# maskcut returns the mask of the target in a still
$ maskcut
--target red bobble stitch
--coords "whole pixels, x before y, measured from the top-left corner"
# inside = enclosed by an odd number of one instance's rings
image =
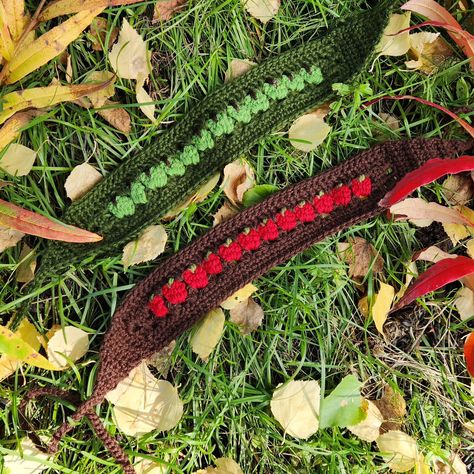
[[[287,210],[280,213],[276,215],[276,221],[279,227],[286,231],[288,231],[292,230],[296,227],[297,223],[296,216],[294,212],[290,210]]]
[[[154,296],[152,300],[148,303],[148,308],[153,312],[156,317],[161,318],[165,317],[166,316],[168,312],[168,308],[166,306],[164,299],[160,296]]]
[[[351,199],[351,191],[349,187],[345,185],[336,188],[331,192],[335,207],[336,206],[347,206],[349,203]]]
[[[261,242],[259,234],[256,229],[252,229],[247,233],[243,233],[239,235],[238,239],[239,243],[243,249],[250,251],[258,249],[260,246]]]
[[[298,220],[304,223],[310,222],[314,220],[316,216],[314,210],[313,206],[309,203],[305,203],[305,204],[297,206],[295,209],[295,213]]]
[[[320,196],[317,196],[314,200],[314,205],[316,209],[319,214],[328,214],[332,212],[334,208],[334,202],[332,197],[328,194],[324,194]]]
[[[262,240],[267,241],[272,241],[277,239],[279,235],[278,227],[277,226],[273,220],[268,220],[267,222],[260,225],[258,229],[258,232]]]
[[[226,261],[230,262],[234,261],[238,261],[241,257],[242,253],[242,248],[238,243],[234,241],[227,245],[221,245],[219,248],[219,255]]]
[[[362,177],[362,179],[360,178],[353,179],[351,183],[352,191],[354,195],[361,198],[369,196],[371,194],[372,186],[371,179],[368,177]]]
[[[183,303],[186,299],[188,294],[187,292],[185,283],[176,279],[175,281],[169,285],[164,285],[162,288],[162,293],[166,300],[172,304],[178,304]]]
[[[207,275],[205,269],[201,266],[197,266],[194,271],[190,269],[185,270],[182,275],[183,279],[191,288],[198,289],[205,288],[208,284],[208,280]]]
[[[202,265],[207,273],[208,274],[213,275],[218,274],[222,272],[222,263],[219,257],[215,254],[211,253],[203,263],[203,265]]]

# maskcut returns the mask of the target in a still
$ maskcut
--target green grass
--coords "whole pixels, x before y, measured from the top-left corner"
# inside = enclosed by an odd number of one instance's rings
[[[421,449],[438,454],[444,449],[456,451],[474,469],[473,435],[461,426],[464,421],[474,418],[472,398],[461,355],[462,339],[473,322],[461,322],[453,306],[454,287],[425,299],[426,304],[389,323],[404,334],[400,342],[387,343],[356,309],[360,295],[336,253],[336,243],[356,234],[374,244],[384,260],[386,281],[397,287],[404,278],[404,265],[421,245],[414,227],[404,223],[390,223],[382,216],[325,240],[255,282],[259,289],[256,297],[266,313],[262,328],[244,337],[232,323],[226,323],[225,334],[206,364],[191,352],[188,333],[178,338],[168,379],[177,386],[186,410],[177,428],[165,433],[151,433],[136,440],[120,435],[113,423],[111,409],[105,403],[99,412],[111,434],[120,436],[120,442],[130,456],[168,462],[173,473],[189,473],[212,464],[214,459],[225,455],[237,460],[245,473],[370,473],[387,471],[374,445],[359,440],[344,429],[324,429],[304,442],[286,436],[270,412],[269,401],[277,384],[293,379],[317,379],[328,393],[346,374],[353,373],[365,382],[364,396],[379,398],[385,383],[403,392],[409,410],[403,430],[417,438]],[[124,17],[149,41],[154,69],[150,85],[162,125],[177,121],[204,95],[220,84],[231,58],[248,58],[258,62],[313,37],[333,18],[363,6],[363,1],[285,0],[277,17],[264,27],[245,13],[239,0],[216,1],[199,0],[163,25],[152,25],[149,19],[153,2],[107,10],[103,16],[118,27]],[[3,199],[57,217],[68,204],[63,185],[71,168],[87,160],[105,174],[140,147],[159,139],[164,126],[152,126],[135,104],[132,83],[118,79],[116,97],[132,115],[132,132],[125,138],[93,112],[72,104],[57,106],[33,123],[20,140],[39,152],[35,168],[26,178],[9,178],[15,185],[2,189]],[[75,369],[55,374],[26,367],[0,384],[0,425],[1,453],[7,453],[22,436],[16,406],[33,383],[75,390],[86,398],[91,392],[97,367],[97,351],[113,313],[125,293],[164,259],[123,270],[119,256],[94,262],[47,285],[36,301],[37,313],[34,322],[42,332],[55,323],[76,325],[91,333],[91,350]],[[333,129],[323,145],[305,156],[290,146],[285,130],[269,136],[246,156],[256,171],[259,183],[271,183],[282,187],[327,168],[381,140],[420,136],[452,138],[466,137],[461,128],[438,111],[413,103],[383,103],[366,111],[354,103],[354,93],[339,99],[328,119]],[[473,76],[466,61],[455,48],[454,56],[432,77],[404,70],[404,58],[388,58],[377,61],[372,72],[365,72],[358,82],[370,84],[374,95],[413,94],[439,103],[454,111],[472,105]],[[59,454],[50,461],[48,473],[116,473],[121,471],[84,422],[62,441]],[[168,255],[181,248],[212,225],[212,215],[225,200],[217,188],[204,203],[190,208],[165,225],[169,234]],[[4,251],[1,261],[0,313],[5,323],[26,294],[14,279],[20,248]],[[76,82],[81,82],[90,71],[109,68],[104,52],[93,52],[84,35],[69,47]],[[42,434],[48,437],[70,412],[63,405],[43,402],[32,405],[31,416],[40,425]],[[56,60],[21,81],[22,87],[45,86],[54,78],[64,79],[64,67]],[[398,116],[402,128],[393,132],[375,115],[382,110]],[[472,91],[459,96],[455,85],[463,76]],[[376,278],[370,273],[365,282],[369,297],[377,290]],[[27,238],[40,252],[45,243]]]

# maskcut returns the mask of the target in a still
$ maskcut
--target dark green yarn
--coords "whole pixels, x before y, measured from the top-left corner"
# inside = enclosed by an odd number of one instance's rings
[[[210,94],[201,102],[179,123],[158,137],[156,143],[128,159],[82,199],[70,206],[64,217],[64,221],[100,234],[105,238],[97,244],[69,244],[58,242],[50,242],[42,262],[42,274],[58,273],[69,266],[93,255],[113,255],[121,250],[124,244],[137,236],[139,232],[182,202],[226,164],[236,159],[265,136],[278,129],[305,112],[326,101],[333,95],[332,84],[349,81],[363,68],[374,49],[388,20],[389,10],[386,3],[374,9],[353,15],[341,20],[323,36],[269,60]],[[222,134],[214,139],[214,146],[202,152],[198,162],[191,156],[186,159],[186,165],[174,159],[178,150],[183,150],[211,119],[215,119],[231,105],[243,103],[247,97],[253,97],[265,84],[280,80],[284,75],[291,79],[303,68],[309,70],[312,66],[321,69],[323,80],[320,84],[307,84],[302,91],[292,91],[265,111],[257,112],[249,122],[237,122],[231,134]],[[118,218],[110,213],[109,205],[117,199],[130,194],[132,185],[138,205],[136,211],[131,215]],[[166,169],[166,185],[150,191],[139,186],[140,181],[147,189],[146,176],[151,180],[150,169],[161,162]]]

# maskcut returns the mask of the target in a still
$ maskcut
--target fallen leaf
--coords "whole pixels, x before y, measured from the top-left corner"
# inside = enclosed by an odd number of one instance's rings
[[[215,460],[216,467],[209,466],[205,469],[196,471],[192,474],[243,474],[243,472],[239,465],[233,460],[229,458],[219,458]]]
[[[92,45],[92,49],[95,51],[102,51],[104,47],[107,48],[108,44],[113,44],[117,38],[119,30],[117,27],[111,28],[110,29],[106,18],[100,17],[96,17],[91,23],[89,30],[89,37],[91,41]],[[109,30],[109,41],[106,45],[107,35]]]
[[[467,250],[467,254],[472,258],[474,258],[474,239],[469,239],[471,240],[467,241],[466,246]]]
[[[415,224],[421,224],[424,226],[430,225],[432,221],[451,224],[460,224],[474,226],[474,223],[472,223],[456,209],[443,206],[433,202],[427,202],[420,198],[408,198],[390,207],[390,213],[396,217],[396,220],[408,219]]]
[[[372,401],[379,410],[383,417],[383,422],[380,428],[380,432],[383,433],[390,431],[400,430],[404,418],[406,414],[406,403],[401,393],[392,389],[390,385],[386,385],[382,396],[380,399]]]
[[[148,62],[149,54],[147,50],[146,44],[142,38],[130,25],[125,18],[124,20],[117,41],[113,46],[109,54],[109,60],[114,70],[118,76],[124,79],[132,79],[136,80],[146,78],[150,72]]]
[[[472,180],[470,177],[462,175],[449,175],[443,183],[443,193],[445,197],[450,204],[455,206],[459,205],[464,206],[472,200],[474,192],[474,188]]]
[[[246,299],[248,300],[238,303],[235,307],[230,310],[230,321],[238,325],[241,333],[245,335],[249,334],[258,328],[262,323],[264,316],[263,308],[251,298]]]
[[[114,85],[116,77],[112,72],[108,71],[93,71],[87,75],[85,82],[87,84],[100,84],[107,83],[107,86],[100,89],[87,95],[88,99],[90,100],[93,107],[96,108],[103,106],[109,98],[115,94],[115,87]]]
[[[20,136],[22,129],[37,115],[37,111],[26,111],[24,112],[17,113],[9,118],[4,124],[0,131],[0,151],[11,142]]]
[[[3,474],[38,474],[50,467],[46,465],[42,462],[48,459],[48,455],[38,450],[30,439],[25,438],[20,441],[21,455],[20,452],[12,454],[7,454],[3,456]]]
[[[157,380],[143,361],[139,366],[132,370],[128,376],[120,382],[116,389],[106,395],[107,400],[114,405],[114,418],[119,429],[128,436],[140,436],[154,430],[166,431],[175,427],[181,419],[183,412],[183,404],[175,387],[166,380]]]
[[[30,172],[35,161],[37,153],[33,150],[21,144],[15,143],[11,143],[3,154],[2,158],[0,160],[0,168],[11,175],[16,176],[25,176]]]
[[[320,387],[317,381],[291,381],[285,384],[279,384],[273,394],[270,404],[271,412],[275,418],[283,428],[286,434],[299,439],[306,439],[316,433],[319,427]]]
[[[121,107],[109,107],[117,104],[116,102],[112,102],[107,100],[104,105],[109,108],[102,108],[96,111],[97,113],[118,130],[127,135],[130,133],[131,127],[131,121],[129,113]]]
[[[413,258],[414,261],[426,261],[434,263],[440,262],[438,261],[448,258],[456,258],[456,255],[447,253],[435,246],[431,246],[427,248],[414,255]]]
[[[156,120],[155,115],[155,111],[156,107],[153,100],[143,87],[144,86],[138,86],[137,82],[136,95],[137,101],[140,109],[144,114],[150,121],[155,122]]]
[[[4,67],[2,72],[5,84],[11,84],[19,80],[57,56],[66,49],[67,46],[78,37],[81,33],[92,21],[96,16],[102,12],[103,8],[93,8],[95,9],[85,10],[78,13],[64,22],[49,30],[30,44],[25,48],[21,48]]]
[[[394,131],[399,130],[400,128],[400,123],[398,118],[388,113],[380,112],[378,115],[382,121],[386,124],[388,128]]]
[[[73,326],[68,326],[57,329],[48,340],[47,349],[48,360],[60,370],[68,368],[73,363],[80,359],[87,353],[89,346],[89,335],[84,331]]]
[[[361,408],[366,415],[364,419],[358,423],[354,425],[347,426],[347,429],[359,438],[368,442],[373,442],[380,436],[380,428],[383,421],[383,417],[376,405],[370,400],[362,399]]]
[[[213,226],[215,226],[222,223],[226,221],[238,213],[238,210],[231,206],[226,202],[218,209],[218,211],[212,216],[214,217]]]
[[[13,247],[22,239],[25,234],[21,232],[2,225],[0,223],[0,253],[7,249]]]
[[[454,245],[456,245],[465,238],[474,236],[474,230],[472,227],[460,224],[450,224],[444,223],[443,228],[446,233]],[[465,206],[458,206],[457,208],[460,213],[467,218],[467,221],[474,222],[474,211],[469,208]]]
[[[37,263],[35,254],[29,246],[23,243],[23,247],[20,254],[19,259],[19,265],[16,270],[16,281],[23,283],[29,283],[34,279],[34,275]]]
[[[400,431],[390,431],[383,434],[376,440],[377,445],[389,468],[396,472],[406,472],[412,469],[415,465],[418,455],[418,448],[415,440],[407,434]]]
[[[242,203],[245,207],[249,207],[254,205],[264,200],[271,195],[280,189],[276,186],[268,184],[263,184],[261,185],[256,185],[246,191],[243,195]]]
[[[236,59],[232,59],[229,65],[228,69],[225,74],[225,82],[229,81],[244,74],[258,64],[249,60]]]
[[[474,398],[474,339],[474,332],[471,332],[466,339],[464,343],[463,352],[467,370],[471,378],[471,397]]]
[[[153,367],[165,378],[167,377],[172,361],[171,357],[174,349],[176,345],[176,341],[174,340],[166,346],[146,360],[146,364]]]
[[[25,12],[24,0],[9,0],[3,2],[3,5],[5,14],[6,22],[8,29],[14,44],[18,41],[22,34],[29,20],[28,16]]]
[[[468,474],[467,467],[458,454],[451,452],[448,459],[442,459],[438,456],[434,461],[433,469],[433,474]]]
[[[226,195],[233,205],[241,204],[244,193],[255,185],[255,178],[253,170],[248,163],[242,160],[237,160],[225,166],[223,180],[221,187]]]
[[[161,463],[157,463],[147,459],[144,459],[139,462],[133,466],[136,474],[171,474],[167,464]]]
[[[317,113],[308,113],[295,120],[291,126],[288,132],[289,139],[292,146],[299,150],[306,152],[312,151],[323,142],[328,135],[331,129]]]
[[[256,290],[257,292],[257,287],[250,283],[249,283],[235,293],[220,304],[220,307],[227,310],[231,310],[237,307],[239,303],[246,301]]]
[[[375,298],[375,301],[372,307],[372,317],[378,332],[384,336],[383,327],[384,324],[387,319],[395,294],[394,288],[390,285],[380,282],[380,289]]]
[[[337,248],[339,254],[349,266],[349,276],[360,283],[367,275],[371,270],[375,275],[383,271],[383,259],[373,246],[363,238],[359,237],[352,237],[346,242],[338,243]]]
[[[409,27],[410,24],[411,12],[406,12],[402,14],[392,14],[390,17],[389,22],[383,33],[383,35],[379,43],[376,48],[376,53],[380,56],[400,56],[406,54],[410,48],[410,40],[408,31],[398,34],[397,33]]]
[[[425,458],[422,453],[418,453],[418,456],[415,463],[414,470],[414,474],[432,474],[432,472]]]
[[[405,280],[396,294],[394,298],[394,302],[398,301],[405,293],[413,279],[414,278],[418,276],[418,272],[416,264],[413,260],[407,265],[407,270],[405,276]]]
[[[474,292],[470,289],[466,287],[462,287],[456,294],[456,299],[454,300],[454,304],[460,315],[461,320],[464,321],[474,316]]]
[[[410,47],[409,56],[414,59],[405,63],[409,69],[419,70],[426,74],[432,74],[447,58],[453,54],[451,49],[444,40],[438,33],[421,32],[410,34]]]
[[[271,20],[277,13],[280,7],[280,0],[243,0],[245,9],[247,10],[249,14],[260,21],[265,24]]]
[[[153,225],[146,228],[140,236],[135,240],[125,245],[122,258],[124,268],[148,261],[153,260],[164,251],[168,237],[165,228],[160,225]]]
[[[155,5],[152,22],[155,23],[159,21],[167,21],[171,19],[176,13],[180,11],[185,4],[186,4],[187,0],[158,0]]]
[[[359,300],[358,304],[358,308],[361,314],[366,318],[369,316],[369,303],[367,295],[366,295]]]
[[[87,163],[83,163],[73,168],[73,169],[67,178],[64,185],[67,195],[72,201],[76,201],[82,197],[94,187],[103,177],[95,168]]]
[[[225,316],[221,308],[216,308],[208,313],[197,325],[196,329],[191,336],[190,340],[191,348],[203,361],[207,361],[208,357],[214,349],[221,338],[224,330]]]

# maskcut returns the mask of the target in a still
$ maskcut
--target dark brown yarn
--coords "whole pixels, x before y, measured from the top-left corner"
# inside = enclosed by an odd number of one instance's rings
[[[92,411],[117,384],[144,359],[161,349],[191,326],[205,314],[246,284],[320,240],[345,228],[379,214],[384,210],[377,205],[381,198],[392,189],[399,179],[428,160],[435,157],[454,157],[472,147],[472,142],[416,139],[409,141],[387,142],[353,157],[336,167],[281,191],[211,230],[198,240],[167,260],[142,281],[130,292],[114,315],[111,327],[105,336],[100,353],[100,365],[95,387],[91,397],[81,405],[71,419],[76,422],[86,415],[111,453],[126,470],[127,474],[132,472],[128,459],[119,446],[100,426],[100,422]],[[345,207],[338,207],[326,217],[309,222],[290,232],[283,232],[276,241],[263,243],[257,250],[244,253],[239,261],[234,263],[225,263],[221,274],[209,277],[209,283],[205,288],[190,291],[184,303],[171,306],[169,313],[165,318],[156,318],[147,307],[150,298],[168,283],[169,278],[177,278],[194,263],[202,261],[209,251],[213,252],[228,239],[234,239],[246,228],[253,228],[267,218],[272,218],[283,208],[293,208],[301,202],[311,200],[319,191],[328,192],[340,184],[347,183],[361,175],[370,176],[372,183],[372,192],[368,198],[353,200]],[[54,435],[49,447],[50,452],[56,452],[60,439],[73,427],[65,422]]]

